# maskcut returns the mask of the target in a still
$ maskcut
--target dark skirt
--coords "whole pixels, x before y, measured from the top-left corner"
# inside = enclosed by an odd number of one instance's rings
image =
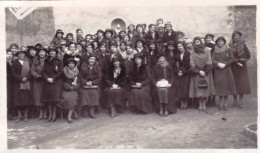
[[[107,107],[112,107],[110,106],[115,105],[123,107],[125,106],[125,90],[123,89],[114,89],[106,88],[105,91],[107,103]]]
[[[250,86],[248,72],[246,63],[245,65],[244,63],[243,67],[238,66],[235,62],[233,65],[232,63],[232,70],[234,78],[236,89],[237,94],[251,94],[251,91]]]
[[[76,91],[63,91],[61,97],[61,101],[59,105],[62,109],[72,109],[77,105],[78,97],[78,92]]]
[[[151,113],[153,108],[152,107],[152,101],[150,95],[150,86],[145,86],[140,89],[133,89],[131,90],[130,103],[131,106],[136,106],[137,108],[138,109],[146,113]]]
[[[41,102],[41,98],[42,92],[43,81],[34,81],[33,84],[33,90],[34,104],[36,106],[45,106],[45,104]]]
[[[100,91],[97,89],[81,89],[80,92],[80,104],[81,108],[83,106],[89,105],[87,106],[96,106],[100,104],[99,101],[100,95]]]
[[[59,103],[61,99],[62,85],[62,81],[61,79],[57,79],[55,83],[51,84],[46,82],[43,84],[42,96],[41,98],[43,103]]]
[[[190,78],[191,80],[190,75],[185,75],[180,77],[176,76],[175,78],[176,86],[176,96],[179,98],[188,98],[189,96],[190,80]]]
[[[13,94],[12,82],[8,80],[7,81],[7,108],[11,108],[13,105],[13,95],[12,92]]]
[[[158,112],[159,112],[160,108],[160,104],[167,104],[168,112],[173,113],[173,114],[177,112],[176,104],[175,104],[178,98],[177,98],[175,93],[175,89],[174,87],[168,88],[159,88],[155,87],[153,91],[152,98],[153,102],[155,106],[155,111]]]
[[[25,107],[33,105],[31,90],[22,90],[18,89],[16,93],[18,93],[13,97],[15,97],[13,102],[13,106],[16,107]]]

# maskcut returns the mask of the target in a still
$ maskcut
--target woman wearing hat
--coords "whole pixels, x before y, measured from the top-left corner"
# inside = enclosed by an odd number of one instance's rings
[[[189,96],[192,98],[198,98],[199,102],[199,111],[205,111],[206,109],[207,97],[211,96],[216,94],[212,73],[212,68],[213,68],[210,50],[206,47],[205,47],[200,38],[201,37],[195,37],[193,41],[194,45],[194,51],[191,55],[190,60],[191,72],[192,74],[191,79],[189,92]]]
[[[111,29],[106,29],[105,31],[105,35],[106,43],[110,44],[109,43],[113,40],[114,35],[114,31]]]
[[[149,30],[146,37],[146,41],[148,42],[154,40],[152,41],[158,42],[159,40],[159,35],[157,31],[155,30],[156,28],[154,24],[151,24],[148,26]]]
[[[148,61],[148,65],[150,69],[151,70],[152,70],[154,66],[155,66],[157,62],[158,56],[161,52],[159,51],[157,46],[157,42],[153,40],[152,40],[148,42],[148,58],[149,56]]]
[[[84,39],[83,34],[83,30],[81,29],[77,29],[76,32],[76,39],[78,43],[81,39]]]
[[[68,49],[65,53],[63,57],[63,63],[65,67],[66,61],[70,58],[75,58],[73,59],[79,63],[80,62],[80,58],[79,51],[76,47],[76,44],[75,43],[71,43],[70,45],[69,43]]]
[[[42,88],[44,82],[42,74],[44,63],[47,57],[47,50],[42,47],[38,48],[38,53],[37,58],[34,59],[32,63],[31,73],[34,79],[33,86],[33,91],[34,105],[37,106],[38,109],[40,114],[38,119],[40,120],[43,119],[47,119],[47,110],[45,106],[46,106],[45,104],[41,102]]]
[[[45,61],[42,74],[44,82],[43,84],[42,101],[42,102],[47,104],[48,106],[49,116],[48,121],[56,122],[56,105],[61,102],[60,101],[61,94],[62,88],[62,74],[63,66],[62,61],[61,61],[57,58],[57,54],[58,52],[56,49],[52,48],[50,48],[49,52],[49,56]]]
[[[32,61],[31,62],[36,58],[37,58],[37,51],[35,47],[33,46],[27,46],[27,54],[28,52],[27,56],[28,60]]]
[[[146,42],[145,39],[137,39],[135,45],[135,50],[144,57],[144,64],[147,65],[148,63],[148,59],[149,57],[148,58],[148,54],[149,56],[148,51],[145,45]]]
[[[191,39],[187,38],[185,40],[184,38],[185,45],[188,52],[193,53],[194,52],[193,41]]]
[[[169,41],[168,43],[167,41],[167,46],[165,47],[167,47],[164,51],[164,53],[166,57],[167,62],[173,67],[174,67],[175,63],[175,57],[177,53],[176,49],[177,51],[176,47],[175,49],[176,46],[174,41]]]
[[[130,82],[131,80],[131,85],[130,102],[130,106],[134,107],[135,111],[139,111],[145,113],[151,113],[152,111],[152,101],[150,95],[151,85],[150,87],[151,79],[150,73],[147,69],[144,63],[143,62],[143,58],[141,54],[137,53],[136,55],[135,53],[134,60],[133,69],[131,75]]]
[[[121,41],[124,37],[125,36],[127,35],[126,31],[120,31],[119,36],[119,37]]]
[[[251,55],[249,50],[248,49],[244,39],[240,38],[242,37],[242,33],[238,31],[234,31],[232,35],[232,38],[228,45],[229,45],[229,47],[233,49],[233,53],[236,60],[232,65],[232,71],[233,73],[236,86],[237,95],[234,96],[234,104],[233,102],[234,107],[242,108],[243,102],[243,95],[246,94],[250,94],[251,92],[250,86],[248,73],[247,66],[246,62],[250,59]],[[238,101],[238,97],[239,95],[239,99]]]
[[[92,118],[96,118],[95,112],[95,108],[98,107],[99,107],[100,103],[99,100],[100,94],[99,89],[100,91],[101,75],[101,69],[96,61],[96,57],[95,54],[90,54],[88,57],[87,62],[84,63],[81,67],[79,78],[80,84],[80,104],[82,108],[84,111],[85,117],[87,116],[86,106],[87,106],[89,110],[89,114]]]
[[[106,45],[108,45],[106,39],[104,35],[105,35],[104,31],[100,29],[97,31],[97,39],[96,40],[101,44],[106,43]]]
[[[117,111],[120,107],[121,111],[124,108],[125,104],[125,90],[124,88],[126,84],[126,70],[123,63],[121,62],[123,61],[116,57],[114,58],[113,58],[111,63],[110,63],[108,68],[106,72],[105,78],[106,82],[105,87],[105,92],[107,101],[107,105],[110,110],[111,117],[113,118],[117,116]]]
[[[110,56],[109,54],[106,58],[106,62],[107,66],[112,62],[113,58],[117,57],[118,58],[122,61],[123,61],[123,57],[122,56],[119,52],[117,48],[118,48],[118,46],[116,42],[115,41],[111,41],[113,42],[110,42],[109,46]]]
[[[232,49],[231,49],[227,47],[225,38],[223,36],[219,37],[218,37],[216,41],[216,45],[212,56],[212,60],[214,68],[214,72],[213,75],[216,91],[216,95],[219,96],[220,103],[219,106],[219,110],[223,110],[223,108],[226,112],[228,108],[228,104],[227,99],[229,95],[235,95],[236,93],[236,85],[235,87],[234,77],[232,72],[231,65],[235,60]]]
[[[172,41],[176,42],[177,40],[177,33],[172,29],[172,25],[171,22],[167,22],[166,24],[165,22],[165,34],[164,32],[162,40],[161,42],[164,47],[168,46],[167,45],[167,42]]]
[[[78,104],[78,91],[79,87],[78,82],[78,77],[79,71],[77,67],[77,60],[76,62],[74,58],[68,58],[63,69],[62,86],[61,102],[59,105],[62,109],[66,109],[69,110],[67,118],[68,123],[72,123],[72,115],[74,111],[75,106]]]
[[[205,47],[211,48],[210,49],[212,55],[213,53],[215,48],[214,35],[212,34],[206,34],[205,37]]]
[[[72,43],[74,43],[74,37],[72,33],[68,33],[65,38],[67,46],[68,45]]]
[[[158,111],[158,104],[159,106],[159,115],[161,116],[165,116],[165,117],[169,115],[169,113],[176,113],[177,110],[175,105],[176,97],[175,99],[174,82],[174,77],[173,70],[171,66],[166,60],[166,58],[164,54],[160,54],[159,56],[158,54],[158,60],[156,65],[153,69],[152,74],[152,80],[153,84],[155,87],[152,96],[153,101],[155,105],[156,111]]]
[[[31,63],[26,57],[26,52],[24,51],[18,51],[15,55],[19,58],[15,60],[14,60],[12,64],[12,68],[13,84],[13,96],[14,94],[13,101],[13,105],[17,110],[17,111],[18,116],[16,120],[17,124],[22,118],[22,110],[24,110],[24,121],[27,122],[28,120],[28,110],[29,106],[33,105],[32,95],[32,91],[31,72],[30,74],[31,67]]]
[[[64,40],[63,36],[64,34],[62,30],[60,29],[59,28],[56,32],[56,33],[51,43],[51,46],[54,46],[56,48],[60,46],[62,40]]]
[[[176,49],[176,53],[174,65],[174,70],[176,86],[176,95],[181,103],[181,107],[179,107],[183,110],[187,109],[188,103],[189,94],[190,80],[190,76],[189,72],[190,66],[190,54],[186,49],[185,44],[182,42],[177,42]]]
[[[139,41],[141,39],[146,40],[146,38],[147,34],[145,33],[143,25],[139,24],[136,26],[136,34],[133,35],[132,42],[134,44],[136,44],[136,42],[139,38]]]

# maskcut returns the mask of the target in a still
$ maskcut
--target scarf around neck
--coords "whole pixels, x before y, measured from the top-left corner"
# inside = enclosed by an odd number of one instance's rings
[[[68,65],[67,67],[66,65],[63,69],[65,76],[70,79],[75,79],[75,78],[79,73],[79,71],[77,67],[76,66],[73,70],[69,69]]]

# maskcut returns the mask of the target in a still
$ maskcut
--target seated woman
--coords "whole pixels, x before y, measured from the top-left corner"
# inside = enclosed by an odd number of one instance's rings
[[[64,109],[68,109],[69,111],[67,118],[68,123],[72,123],[72,114],[74,110],[74,107],[77,105],[78,101],[78,89],[79,87],[77,81],[78,76],[79,72],[77,66],[77,60],[76,62],[74,58],[68,58],[63,69],[63,79],[62,77],[63,82],[63,86],[62,90],[60,107]]]
[[[152,111],[152,106],[150,94],[151,87],[150,84],[150,74],[143,62],[143,57],[140,55],[142,54],[136,53],[134,57],[134,62],[133,69],[131,77],[131,87],[132,87],[130,95],[130,105],[135,107],[135,111],[140,111],[144,113],[151,113]]]
[[[96,61],[96,57],[95,54],[91,53],[93,54],[89,54],[87,61],[88,62],[83,63],[81,67],[79,78],[80,84],[80,103],[81,107],[88,106],[90,111],[89,112],[89,113],[92,118],[96,118],[95,113],[95,107],[100,105],[99,99],[100,95],[99,93],[101,77],[101,69]],[[84,111],[85,117],[87,116],[86,113],[86,111]]]
[[[124,88],[126,83],[126,71],[124,66],[122,62],[118,57],[114,57],[108,68],[106,72],[105,80],[106,80],[105,90],[107,101],[107,105],[111,110],[111,117],[113,118],[117,116],[116,107],[120,107],[121,108],[124,106],[125,102],[125,92]]]
[[[169,112],[172,113],[176,113],[177,110],[175,104],[176,99],[175,96],[175,92],[173,86],[174,78],[173,74],[173,70],[170,64],[167,62],[164,54],[159,54],[158,56],[158,60],[156,65],[153,69],[152,74],[153,85],[156,86],[154,90],[152,96],[153,94],[152,99],[154,100],[154,104],[160,104],[160,110],[159,112],[160,116],[168,116]]]

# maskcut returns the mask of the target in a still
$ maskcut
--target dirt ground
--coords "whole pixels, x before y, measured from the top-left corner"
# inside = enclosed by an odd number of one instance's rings
[[[255,70],[250,70],[250,78],[252,90],[252,94],[245,96],[245,101],[244,108],[240,110],[239,109],[231,108],[226,112],[223,111],[219,112],[216,107],[212,107],[208,108],[207,112],[200,112],[196,109],[180,110],[175,114],[165,117],[161,117],[155,113],[146,115],[138,114],[133,114],[127,111],[112,120],[106,112],[97,115],[97,119],[83,118],[78,120],[74,120],[73,124],[69,124],[64,120],[58,120],[54,123],[33,119],[28,122],[15,123],[13,120],[8,122],[8,149],[24,148],[37,149],[62,149],[66,148],[89,149],[113,149],[117,148],[124,149],[132,149],[136,148],[151,149],[187,149],[198,148],[196,149],[215,148],[256,148],[258,144],[243,134],[243,128],[247,123],[257,122],[257,101],[256,74]],[[231,106],[233,98],[229,97],[229,103]],[[225,117],[226,121],[221,118]]]

